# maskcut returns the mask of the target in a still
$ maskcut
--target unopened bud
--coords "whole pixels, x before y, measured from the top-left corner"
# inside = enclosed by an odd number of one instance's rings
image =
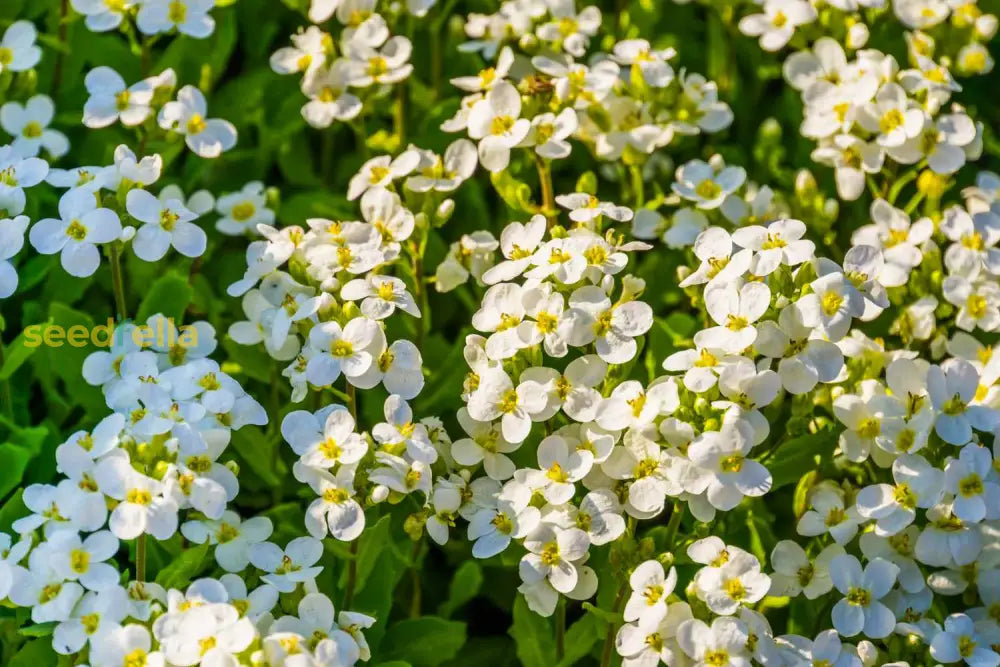
[[[441,202],[436,209],[436,213],[438,221],[438,224],[442,224],[448,221],[454,212],[455,207],[455,203],[453,199],[448,198]]]
[[[854,50],[863,48],[869,39],[870,33],[866,24],[861,22],[853,24],[848,30],[846,41],[847,47]]]
[[[817,189],[817,183],[815,178],[809,169],[800,169],[796,174],[794,183],[795,193],[798,197],[803,198],[811,196]]]

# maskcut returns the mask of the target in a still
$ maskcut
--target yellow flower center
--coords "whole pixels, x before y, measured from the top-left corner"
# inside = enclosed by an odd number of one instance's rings
[[[127,491],[126,496],[126,502],[147,506],[151,504],[152,500],[152,495],[148,490],[136,488],[132,488]]]
[[[503,115],[494,117],[490,125],[490,133],[493,135],[503,135],[511,129],[515,123],[515,119],[511,116],[507,115]]]
[[[175,24],[181,24],[185,22],[187,17],[187,5],[181,0],[172,0],[168,7],[168,20]]]
[[[348,357],[354,354],[353,344],[349,341],[342,339],[337,339],[331,345],[331,356],[342,358]]]
[[[721,186],[720,186],[711,179],[705,179],[698,184],[695,189],[695,193],[702,199],[710,200],[718,197],[722,190]]]
[[[70,566],[72,570],[78,574],[83,574],[87,572],[89,568],[90,555],[87,551],[80,549],[74,549],[70,554]]]
[[[30,138],[32,139],[41,137],[43,133],[44,129],[40,123],[36,121],[30,121],[23,127],[22,133],[25,138]]]
[[[82,241],[87,237],[88,229],[78,220],[74,218],[66,230],[66,235],[77,241]]]

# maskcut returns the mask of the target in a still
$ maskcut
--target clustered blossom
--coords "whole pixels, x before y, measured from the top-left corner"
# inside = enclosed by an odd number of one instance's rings
[[[833,167],[839,200],[871,199],[863,223],[837,235],[838,201],[820,196],[810,173],[797,175],[794,194],[749,181],[746,169],[708,151],[664,166],[663,151],[685,153],[689,139],[726,130],[734,116],[714,83],[675,64],[680,54],[637,37],[615,40],[603,31],[600,9],[570,0],[506,0],[492,13],[466,16],[462,49],[486,60],[483,71],[450,81],[465,97],[441,130],[461,134],[439,154],[413,143],[382,141],[385,153],[366,158],[341,193],[358,215],[278,226],[273,193],[260,180],[220,195],[160,185],[165,160],[120,145],[111,165],[56,168],[48,164],[70,152],[50,98],[38,94],[0,106],[0,126],[11,138],[0,150],[0,299],[17,291],[16,257],[26,242],[80,279],[97,273],[103,250],[115,271],[126,246],[143,262],[202,257],[209,240],[199,221],[214,210],[216,232],[247,239],[246,270],[227,290],[245,314],[226,331],[233,343],[262,348],[286,378],[292,404],[275,428],[296,458],[290,473],[303,486],[300,536],[276,544],[272,519],[236,512],[240,470],[226,454],[234,431],[267,425],[272,415],[215,359],[217,332],[207,321],[194,322],[195,344],[163,314],[117,325],[109,350],[89,354],[80,371],[107,404],[108,415],[55,448],[59,480],[23,489],[27,513],[0,540],[0,601],[28,609],[33,624],[51,624],[53,650],[92,665],[350,665],[372,658],[363,630],[388,619],[336,608],[319,584],[331,550],[349,549],[353,579],[360,540],[380,509],[406,502],[405,533],[417,544],[465,541],[474,558],[516,561],[519,594],[532,612],[547,617],[609,589],[613,610],[582,605],[608,625],[603,665],[615,650],[624,665],[906,667],[924,662],[1000,665],[1000,360],[991,347],[1000,326],[1000,176],[981,170],[958,201],[948,197],[953,177],[982,153],[984,128],[957,104],[958,77],[989,72],[994,66],[984,45],[996,31],[996,19],[965,0],[765,0],[735,4],[737,28],[770,52],[797,49],[783,61],[784,79],[803,96],[802,136],[816,142],[813,160]],[[413,73],[410,39],[393,33],[403,12],[423,18],[435,0],[409,0],[377,12],[375,0],[312,0],[305,12],[312,23],[270,58],[274,72],[302,75],[303,117],[313,129],[360,122]],[[236,129],[208,115],[205,94],[167,70],[131,84],[108,66],[87,73],[83,124],[95,130],[118,123],[138,137],[171,132],[200,158],[215,158],[236,145]],[[471,330],[460,343],[466,369],[457,411],[421,416],[430,286],[471,300]],[[215,28],[215,0],[71,0],[89,30],[207,38]],[[125,542],[167,541],[179,534],[225,573],[168,589],[116,569]],[[517,220],[461,235],[435,268],[423,264],[429,237],[457,214],[457,191],[481,169]],[[30,71],[42,57],[32,24],[20,20],[0,38],[0,73]],[[909,68],[867,45],[868,21],[902,23]],[[592,174],[558,190],[552,173],[586,150],[621,189],[618,197]],[[44,183],[61,191],[54,217],[28,219],[25,192]],[[677,314],[695,313],[686,332],[661,316],[655,281],[676,281]],[[767,612],[799,603],[814,611],[810,625],[776,633]],[[765,496],[795,504],[784,540],[773,538]],[[654,252],[673,257],[674,275],[649,267]],[[381,418],[357,407],[377,397]],[[518,179],[534,168],[537,191]],[[145,340],[141,326],[165,335]]]

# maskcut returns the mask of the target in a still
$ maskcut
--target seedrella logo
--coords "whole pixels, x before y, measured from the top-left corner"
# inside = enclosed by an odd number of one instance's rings
[[[67,345],[80,348],[89,346],[118,349],[130,347],[141,348],[151,347],[158,350],[170,350],[178,347],[190,348],[198,345],[198,329],[190,325],[177,326],[173,318],[158,317],[150,320],[148,324],[138,325],[128,320],[116,325],[110,317],[105,324],[92,326],[79,324],[66,327],[49,323],[30,325],[24,331],[26,347],[60,347]]]

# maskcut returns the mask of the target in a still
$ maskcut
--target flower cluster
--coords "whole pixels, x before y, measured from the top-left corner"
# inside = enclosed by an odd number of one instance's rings
[[[301,155],[321,154],[323,175],[309,207],[286,206],[267,167],[244,173],[234,123],[207,115],[215,73],[205,64],[198,87],[179,81],[190,69],[152,51],[160,39],[215,39],[228,3],[211,0],[71,0],[61,19],[127,42],[141,67],[99,65],[83,72],[82,125],[116,138],[94,163],[69,162],[81,146],[45,93],[34,70],[49,39],[29,21],[15,21],[0,39],[0,227],[0,300],[14,297],[63,267],[50,291],[79,291],[78,302],[115,309],[108,344],[38,382],[41,391],[76,391],[77,370],[98,401],[56,405],[39,430],[50,435],[56,478],[37,477],[16,497],[26,508],[0,536],[0,597],[31,642],[81,665],[352,666],[361,661],[409,663],[411,643],[432,645],[413,664],[469,660],[445,648],[466,641],[449,615],[476,594],[486,568],[509,568],[516,653],[542,664],[654,665],[868,667],[936,663],[1000,666],[1000,395],[1000,175],[971,166],[990,151],[991,131],[965,107],[960,77],[989,73],[996,19],[970,0],[769,0],[705,4],[713,43],[727,32],[787,86],[813,161],[834,168],[829,196],[809,171],[789,169],[775,120],[762,124],[753,147],[724,144],[738,104],[724,63],[708,61],[715,82],[686,70],[670,40],[641,36],[658,3],[624,3],[614,21],[597,0],[504,0],[489,13],[454,16],[455,2],[338,0],[285,3],[311,22],[271,55],[263,76],[299,74],[307,104],[271,142],[265,109],[253,117],[266,153],[297,130],[324,137],[278,164],[283,177]],[[24,336],[0,349],[0,429],[27,440],[9,381],[32,354]],[[421,619],[424,549],[460,569],[435,617]],[[392,610],[403,570],[409,570],[407,619]],[[203,175],[204,157],[238,174],[223,184]],[[442,42],[467,54],[444,76]],[[355,153],[333,167],[335,142],[351,136]],[[137,323],[127,319],[133,288],[144,293]],[[26,306],[12,321],[44,321],[40,308]],[[166,280],[147,290],[130,277],[155,274]],[[212,279],[229,294],[221,307],[213,298]],[[430,40],[427,57],[413,51],[418,39]],[[41,258],[24,262],[25,241]],[[216,259],[235,248],[236,265]]]

